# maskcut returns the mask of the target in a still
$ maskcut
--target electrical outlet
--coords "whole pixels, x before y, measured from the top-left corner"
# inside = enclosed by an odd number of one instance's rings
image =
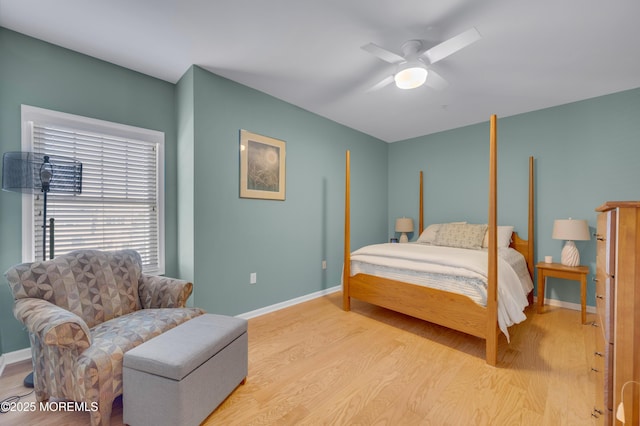
[[[257,272],[256,274],[255,272],[250,274],[250,284],[256,284],[257,282]]]
[[[328,261],[324,260],[322,262],[322,269],[325,270],[327,269],[327,262]]]

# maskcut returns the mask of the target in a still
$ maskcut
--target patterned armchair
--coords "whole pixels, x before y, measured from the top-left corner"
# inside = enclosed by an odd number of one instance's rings
[[[26,327],[29,332],[34,370],[34,384],[37,401],[47,401],[50,397],[81,402],[90,412],[92,426],[109,425],[113,400],[122,393],[123,354],[138,345],[204,312],[197,308],[184,308],[186,301],[192,291],[192,284],[186,281],[142,274],[140,254],[132,250],[105,252],[94,250],[80,250],[46,261],[20,264],[9,269],[5,274],[15,298],[14,314]]]

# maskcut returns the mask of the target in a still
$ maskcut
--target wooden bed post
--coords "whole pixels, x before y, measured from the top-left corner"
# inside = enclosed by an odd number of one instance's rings
[[[418,236],[422,235],[421,234],[424,229],[424,216],[423,189],[423,171],[420,171],[419,176],[419,221]]]
[[[488,246],[488,272],[487,295],[487,317],[486,352],[486,362],[490,365],[495,366],[497,362],[498,330],[497,317],[497,119],[496,115],[492,115],[490,121],[490,156],[489,197],[488,230],[489,237]]]
[[[344,253],[343,276],[343,310],[350,311],[350,294],[349,290],[350,268],[350,152],[348,149],[346,152],[345,201],[345,213],[344,236]]]
[[[530,276],[533,278],[534,274],[534,232],[534,156],[529,156],[529,192],[528,229],[528,267]]]

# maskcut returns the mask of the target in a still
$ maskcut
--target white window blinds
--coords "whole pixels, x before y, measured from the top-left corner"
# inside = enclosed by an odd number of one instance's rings
[[[162,227],[162,190],[161,161],[162,145],[155,141],[145,141],[53,124],[33,121],[28,123],[31,134],[33,152],[57,156],[72,157],[82,163],[82,193],[77,195],[49,193],[47,200],[47,217],[54,217],[55,256],[79,249],[91,248],[104,250],[133,249],[141,254],[144,273],[157,274],[164,273]],[[42,194],[35,194],[33,205],[34,253],[42,253],[42,223],[43,201]]]

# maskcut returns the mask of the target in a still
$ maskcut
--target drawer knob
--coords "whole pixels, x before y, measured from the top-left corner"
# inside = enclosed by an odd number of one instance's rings
[[[592,276],[592,281],[594,282],[598,282],[599,280],[594,276],[593,278]]]
[[[604,299],[604,296],[596,294],[596,298],[599,299]]]
[[[594,372],[599,372],[599,370],[593,367],[591,367],[591,371]]]
[[[594,327],[599,327],[599,326],[594,320],[590,325]]]
[[[604,356],[603,353],[596,351],[595,350],[594,355],[597,356],[602,357]]]

